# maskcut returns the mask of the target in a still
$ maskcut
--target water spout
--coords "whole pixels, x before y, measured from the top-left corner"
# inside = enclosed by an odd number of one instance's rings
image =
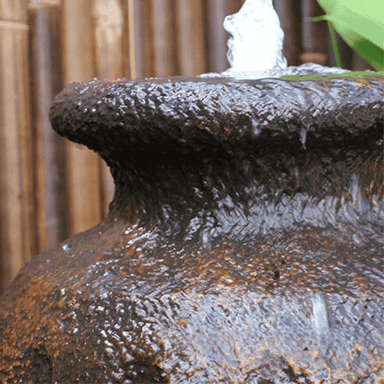
[[[233,71],[241,72],[244,71],[265,71],[273,69],[285,69],[287,66],[287,61],[282,53],[284,33],[280,26],[279,18],[272,4],[272,0],[247,0],[238,13],[226,17],[223,24],[224,29],[233,36],[228,41],[228,49],[227,57]]]
[[[224,29],[232,35],[228,42],[228,50],[227,57],[231,67],[220,74],[205,74],[201,76],[219,76],[232,77],[240,79],[277,78],[286,75],[303,75],[322,74],[326,75],[331,74],[344,73],[349,71],[338,68],[328,68],[317,64],[309,63],[304,64],[298,67],[293,66],[287,67],[287,61],[282,52],[283,46],[284,33],[280,26],[279,18],[272,4],[272,0],[246,0],[244,4],[238,13],[226,17],[223,24]]]

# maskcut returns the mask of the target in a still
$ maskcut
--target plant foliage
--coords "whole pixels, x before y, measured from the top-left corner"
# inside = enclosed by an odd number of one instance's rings
[[[344,40],[349,45],[354,49],[368,62],[378,71],[384,71],[384,6],[381,0],[317,0],[320,5],[326,13],[325,15],[311,19],[314,21],[327,20],[329,25],[336,59],[341,68],[341,63],[338,51],[334,29],[336,29]]]

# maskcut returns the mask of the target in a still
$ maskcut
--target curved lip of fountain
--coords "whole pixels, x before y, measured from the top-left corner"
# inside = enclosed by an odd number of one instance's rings
[[[327,140],[348,136],[357,136],[380,124],[384,102],[384,76],[370,74],[366,77],[353,78],[346,76],[321,76],[314,80],[303,77],[302,81],[297,77],[290,80],[275,78],[252,80],[239,80],[221,77],[189,78],[182,77],[145,79],[136,81],[121,79],[115,81],[95,79],[89,82],[70,84],[56,97],[50,111],[51,123],[56,132],[75,142],[84,144],[101,155],[104,159],[119,157],[125,153],[164,147],[184,153],[197,153],[203,148],[220,149],[232,154],[246,143],[252,143],[267,135],[293,141],[304,146],[308,132],[316,138],[327,136]]]

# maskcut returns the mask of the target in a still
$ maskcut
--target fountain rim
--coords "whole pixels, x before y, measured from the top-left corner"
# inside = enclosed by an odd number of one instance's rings
[[[257,142],[265,134],[299,143],[308,134],[313,134],[316,138],[331,134],[327,139],[348,135],[352,137],[363,134],[380,123],[384,106],[384,76],[374,72],[366,72],[357,76],[352,73],[325,75],[295,76],[249,80],[226,77],[174,77],[160,78],[104,80],[95,79],[87,82],[69,84],[55,98],[50,111],[50,120],[55,131],[73,141],[87,146],[98,153],[105,159],[113,157],[115,152],[151,150],[154,146],[168,148],[186,148],[199,147],[198,142],[203,142],[205,146],[220,147],[231,154],[240,144]]]

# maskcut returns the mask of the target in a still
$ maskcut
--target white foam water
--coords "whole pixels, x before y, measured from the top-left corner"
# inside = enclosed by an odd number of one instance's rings
[[[231,68],[225,71],[220,74],[212,73],[201,75],[203,77],[220,76],[227,77],[233,77],[239,79],[277,78],[286,75],[303,75],[322,74],[326,75],[331,74],[344,73],[349,71],[338,68],[325,67],[317,64],[309,63],[304,64],[298,67],[295,66],[287,67],[287,61],[282,52],[283,46],[284,33],[281,28],[279,18],[272,4],[272,0],[246,0],[239,12],[233,15],[227,16],[224,21],[223,26],[232,36],[228,41],[228,50],[227,57],[230,64]]]
[[[329,334],[328,314],[327,313],[326,304],[323,295],[319,292],[318,292],[311,296],[311,298],[313,309],[312,319],[314,326],[314,328],[319,337],[327,338]]]
[[[287,61],[282,53],[284,33],[280,26],[279,18],[272,5],[272,0],[247,0],[238,13],[226,17],[223,24],[224,29],[232,35],[227,44],[229,49],[227,55],[232,70],[238,72],[276,70],[283,70],[287,68]]]

